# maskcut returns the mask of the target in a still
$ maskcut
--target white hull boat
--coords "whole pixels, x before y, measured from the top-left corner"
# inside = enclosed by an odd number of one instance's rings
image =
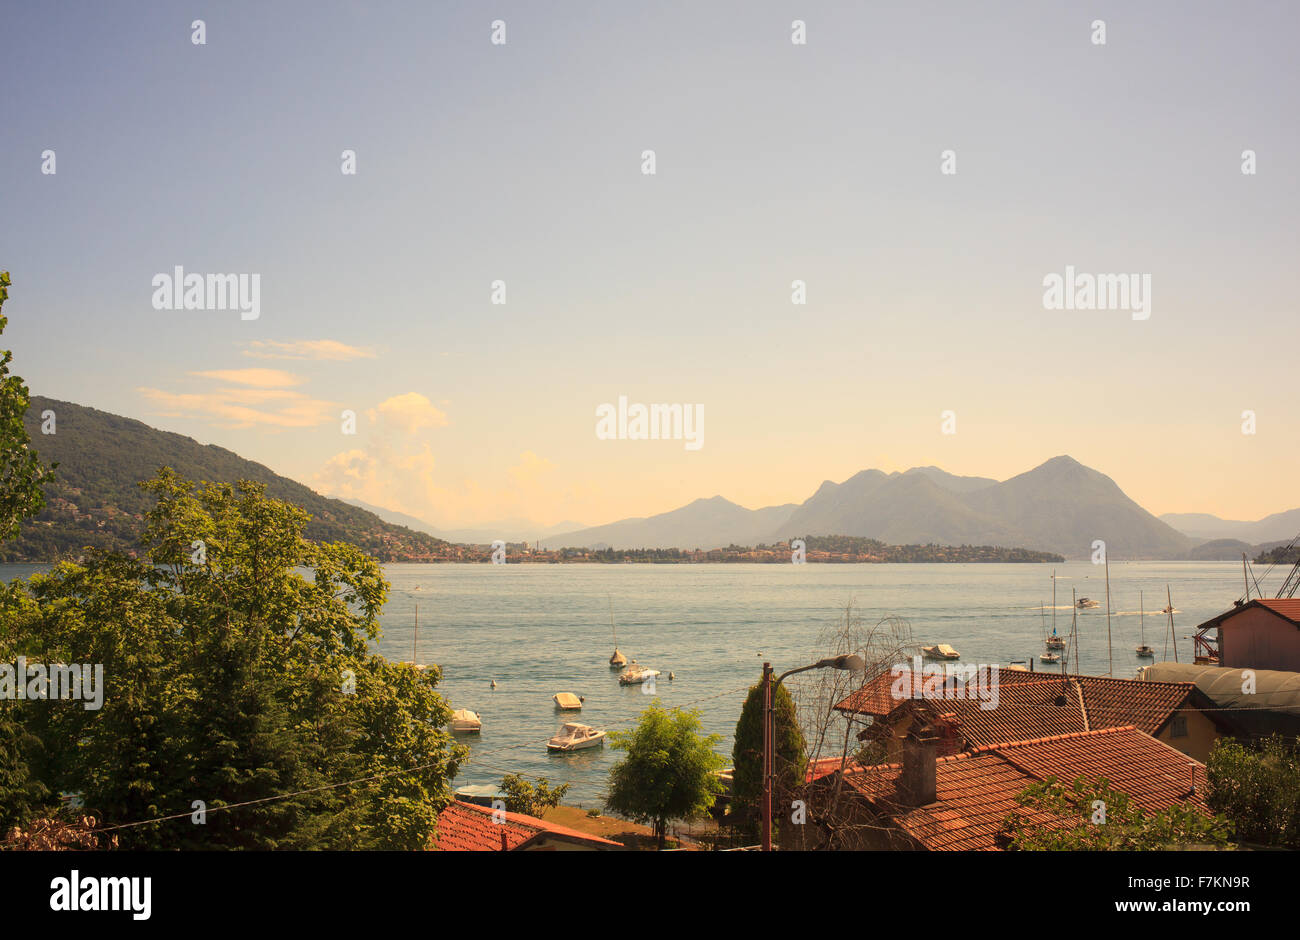
[[[453,712],[450,728],[453,733],[477,733],[481,732],[482,723],[479,714],[468,709],[460,709]]]
[[[623,685],[642,684],[661,675],[660,671],[641,666],[633,662],[624,672],[619,675],[618,681]]]
[[[548,751],[555,752],[567,752],[603,746],[603,741],[606,735],[605,731],[598,730],[590,726],[573,723],[566,723],[558,734],[550,739],[547,744]]]

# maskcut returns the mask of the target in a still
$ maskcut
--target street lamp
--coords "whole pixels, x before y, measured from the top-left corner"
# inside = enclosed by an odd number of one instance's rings
[[[866,664],[862,657],[855,654],[847,654],[820,660],[816,663],[786,671],[772,681],[773,670],[769,662],[765,662],[763,668],[764,696],[764,749],[763,772],[764,789],[763,804],[763,851],[771,851],[772,796],[775,779],[775,723],[774,708],[775,692],[785,678],[794,674],[815,669],[828,668],[858,672],[865,672]]]

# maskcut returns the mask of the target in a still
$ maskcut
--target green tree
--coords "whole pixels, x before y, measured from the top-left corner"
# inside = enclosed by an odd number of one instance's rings
[[[9,371],[12,354],[10,350],[0,350],[0,541],[15,538],[21,521],[41,511],[45,503],[41,484],[49,475],[30,446],[30,439],[22,422],[30,404],[29,392],[23,380]],[[11,284],[9,272],[0,272],[0,310],[8,297],[8,288]],[[7,317],[0,316],[0,334],[7,325]]]
[[[465,753],[444,729],[451,711],[435,690],[440,670],[393,664],[369,652],[388,587],[374,558],[345,543],[316,544],[302,537],[307,513],[266,496],[260,483],[192,485],[167,468],[143,485],[155,500],[145,522],[144,559],[91,551],[83,565],[66,562],[7,591],[6,602],[20,650],[34,661],[102,663],[105,689],[102,708],[88,711],[80,702],[46,701],[31,729],[46,743],[39,777],[53,790],[82,792],[86,805],[101,813],[106,826],[180,814],[180,819],[119,830],[126,848],[425,848],[435,829],[437,813],[450,798],[448,783]],[[202,826],[190,819],[201,808],[207,811]]]
[[[606,809],[653,827],[658,847],[663,849],[668,822],[673,819],[694,819],[705,815],[712,807],[724,787],[715,772],[725,766],[725,760],[712,750],[722,741],[719,735],[702,736],[699,711],[665,710],[656,699],[642,714],[636,727],[628,731],[610,733],[609,740],[614,748],[626,751],[627,756],[611,769]]]
[[[10,374],[11,351],[0,352],[0,543],[17,537],[21,521],[40,511],[44,504],[42,484],[49,474],[30,447],[30,438],[22,422],[30,404],[28,389],[21,378]],[[41,741],[27,729],[19,711],[23,703],[5,698],[0,702],[0,839],[17,823],[32,819],[49,798],[49,790],[33,774],[30,763],[37,759]],[[17,634],[0,609],[0,663],[14,663]],[[9,272],[0,272],[0,310],[8,298]],[[0,315],[0,333],[4,332],[8,319]]]
[[[736,727],[732,756],[734,770],[732,799],[733,807],[751,816],[760,813],[763,790],[763,762],[764,690],[761,682],[751,688],[742,708]],[[806,762],[804,737],[798,723],[794,700],[784,685],[776,686],[774,701],[775,772],[774,801],[779,802],[802,783]],[[782,814],[774,812],[774,825]]]
[[[1234,824],[1237,838],[1276,847],[1300,848],[1300,758],[1297,754],[1295,740],[1273,735],[1253,747],[1232,739],[1219,739],[1207,760],[1208,793],[1207,802],[1212,809],[1224,815]]]
[[[551,787],[545,777],[539,777],[536,784],[532,784],[522,776],[515,774],[508,774],[503,777],[501,788],[505,796],[506,811],[539,817],[548,809],[558,806],[569,789],[569,783]]]
[[[1226,847],[1230,842],[1231,826],[1224,818],[1206,815],[1187,805],[1171,806],[1154,813],[1146,811],[1124,793],[1113,790],[1105,777],[1091,780],[1081,776],[1068,785],[1053,776],[1027,787],[1016,799],[1029,812],[1012,814],[1004,822],[1001,835],[1008,848],[1021,850],[1084,851],[1142,851],[1165,850],[1192,845]]]

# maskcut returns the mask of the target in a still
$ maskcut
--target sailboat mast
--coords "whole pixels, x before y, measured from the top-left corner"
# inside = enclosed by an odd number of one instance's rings
[[[417,648],[418,650],[418,601],[415,605],[414,625],[413,652],[412,665],[418,665]]]
[[[1056,593],[1056,573],[1054,568],[1052,575],[1053,598],[1052,605],[1053,614],[1052,623],[1053,635],[1056,635],[1056,608],[1057,604]]]
[[[1169,621],[1169,636],[1174,645],[1174,662],[1178,663],[1177,650],[1177,646],[1173,616],[1173,607],[1168,582],[1167,584],[1167,598]]]
[[[1140,591],[1140,620],[1141,644],[1145,648],[1144,619],[1144,593]]]
[[[1107,675],[1113,675],[1113,654],[1111,640],[1111,602],[1109,580],[1108,553],[1105,557],[1106,584],[1107,618],[1108,658],[1108,671]]]
[[[612,631],[615,646],[615,650],[617,653],[617,641],[616,630],[612,610],[612,597],[608,597],[610,614],[611,631]]]

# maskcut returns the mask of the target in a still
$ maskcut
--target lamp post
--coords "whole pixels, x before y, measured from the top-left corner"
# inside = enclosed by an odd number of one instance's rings
[[[816,663],[786,671],[772,681],[773,670],[769,661],[763,664],[764,702],[763,747],[763,851],[771,851],[772,798],[775,780],[775,719],[774,710],[776,690],[785,678],[794,674],[815,669],[830,668],[860,672],[865,671],[866,663],[862,658],[854,653],[820,660]]]

